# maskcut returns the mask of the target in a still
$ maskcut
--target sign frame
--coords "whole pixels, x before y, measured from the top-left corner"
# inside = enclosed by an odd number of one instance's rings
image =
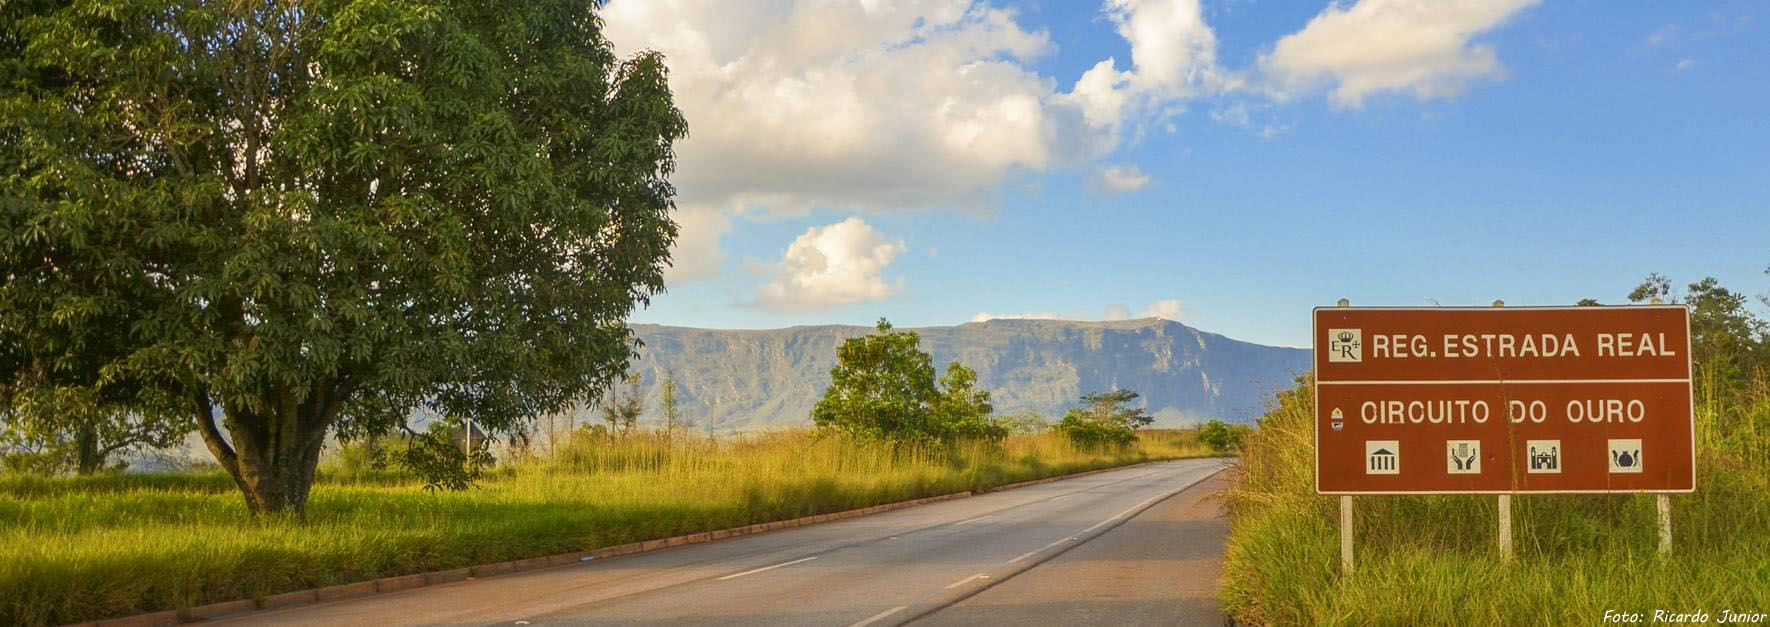
[[[1318,306],[1311,309],[1312,387],[1313,482],[1316,494],[1328,496],[1469,495],[1588,494],[1656,494],[1660,495],[1693,493],[1697,486],[1694,392],[1694,371],[1690,327],[1691,308],[1684,304],[1607,305],[1575,306],[1416,307],[1376,306],[1372,307]],[[1684,347],[1685,377],[1661,382],[1682,383],[1686,389],[1685,402],[1688,409],[1687,433],[1690,449],[1690,475],[1688,488],[1655,489],[1559,489],[1525,490],[1512,489],[1424,490],[1376,490],[1362,491],[1324,490],[1321,483],[1321,450],[1322,409],[1320,403],[1321,386],[1318,357],[1323,347],[1318,346],[1320,311],[1357,311],[1440,312],[1465,311],[1501,315],[1520,312],[1617,310],[1682,310],[1684,322]],[[1456,381],[1420,380],[1419,385],[1452,384]],[[1555,380],[1559,383],[1579,383],[1581,380]],[[1605,381],[1600,378],[1585,381]]]

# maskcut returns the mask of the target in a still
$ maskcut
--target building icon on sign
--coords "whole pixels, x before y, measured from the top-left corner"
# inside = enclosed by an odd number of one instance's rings
[[[1447,445],[1447,474],[1479,474],[1481,470],[1481,453],[1479,440],[1448,440]]]
[[[1559,474],[1561,470],[1560,440],[1528,440],[1526,444],[1527,472],[1533,474]]]
[[[1376,475],[1394,475],[1399,474],[1399,442],[1394,440],[1379,440],[1375,441],[1366,441],[1365,473]]]

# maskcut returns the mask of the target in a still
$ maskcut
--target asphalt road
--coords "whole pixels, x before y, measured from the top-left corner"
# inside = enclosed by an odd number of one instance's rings
[[[932,625],[1069,624],[1223,624],[1213,593],[1225,530],[1216,501],[1207,497],[1221,487],[1222,460],[1186,460],[1131,468],[835,522],[572,565],[237,617],[227,622],[243,624],[458,625],[638,625],[642,624],[895,625],[911,621]]]

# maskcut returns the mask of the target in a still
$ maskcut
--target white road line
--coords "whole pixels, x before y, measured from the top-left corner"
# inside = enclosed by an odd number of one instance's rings
[[[1060,539],[1034,550],[1028,552],[1004,563],[1003,565],[1011,564],[1032,556],[1038,553],[1066,542],[1076,540],[1078,537],[1073,536]]]
[[[984,574],[978,573],[961,580],[945,586],[944,589],[952,589],[965,584],[976,579],[984,577]]]
[[[993,517],[993,513],[992,515],[986,515],[979,517],[958,522],[953,524],[953,526],[957,526],[964,525],[970,523],[979,521]]]
[[[782,567],[817,559],[816,555],[796,560],[770,566],[755,569],[718,578],[721,581],[758,573]]]
[[[1080,533],[1086,533],[1120,518],[1151,502],[1167,496],[1172,493],[1164,493],[1150,498],[1090,527]]]
[[[1073,495],[1071,494],[1066,494],[1049,499],[1047,501],[1055,501],[1063,499]]]
[[[908,606],[896,606],[850,626],[851,627],[863,627],[903,610]]]

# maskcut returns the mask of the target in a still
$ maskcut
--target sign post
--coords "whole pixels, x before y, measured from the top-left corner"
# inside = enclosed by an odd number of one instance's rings
[[[1317,492],[1325,495],[1498,494],[1498,546],[1503,560],[1512,559],[1511,495],[1529,493],[1658,493],[1661,553],[1669,551],[1669,493],[1687,493],[1696,489],[1688,309],[1681,305],[1590,307],[1505,307],[1497,300],[1491,308],[1317,308],[1314,312]],[[1351,502],[1342,498],[1342,567],[1351,570]]]

